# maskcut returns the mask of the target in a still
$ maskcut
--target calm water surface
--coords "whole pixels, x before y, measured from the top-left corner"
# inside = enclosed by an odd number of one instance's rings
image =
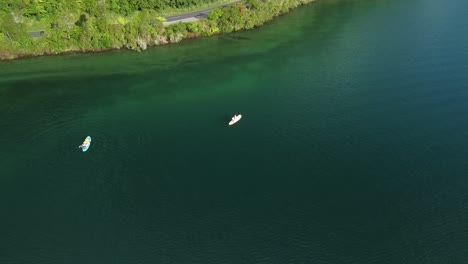
[[[414,0],[410,1],[334,0],[315,3],[292,12],[257,30],[189,41],[176,45],[153,48],[140,54],[126,51],[46,57],[0,63],[0,263],[16,264],[95,263],[382,263],[468,263],[468,22],[468,5],[466,1]],[[77,147],[88,134],[94,138],[89,152],[82,153]],[[229,128],[226,123],[234,112],[245,116],[238,125]]]

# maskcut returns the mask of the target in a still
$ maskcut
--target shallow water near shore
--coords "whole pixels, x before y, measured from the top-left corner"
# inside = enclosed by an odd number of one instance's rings
[[[445,2],[433,0],[402,1],[333,0],[317,2],[300,8],[256,30],[186,41],[179,44],[152,48],[142,53],[123,51],[33,58],[0,63],[0,204],[3,214],[0,220],[0,263],[361,263],[468,263],[468,162],[468,23],[468,4],[460,0]],[[94,142],[85,154],[77,147],[89,134]],[[244,115],[239,123],[231,127],[226,124],[235,112]]]

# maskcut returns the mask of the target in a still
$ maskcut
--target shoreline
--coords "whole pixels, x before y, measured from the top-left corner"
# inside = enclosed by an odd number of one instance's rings
[[[152,43],[148,43],[141,47],[129,47],[123,44],[119,46],[100,48],[88,48],[70,47],[66,50],[60,51],[55,51],[45,50],[32,52],[20,51],[5,52],[5,54],[0,53],[0,61],[4,62],[22,59],[28,59],[45,56],[65,55],[69,54],[90,53],[97,53],[123,49],[141,52],[145,50],[149,47],[161,46],[165,45],[176,44],[182,41],[187,40],[213,36],[228,33],[256,29],[270,22],[276,18],[292,11],[306,4],[315,2],[318,0],[301,0],[296,6],[290,7],[284,12],[273,14],[267,19],[261,21],[260,25],[255,25],[250,28],[242,28],[229,31],[221,31],[219,30],[208,35],[204,35],[196,32],[189,32],[185,35],[181,35],[178,31],[175,39],[171,36],[160,36],[160,38]],[[221,6],[183,14],[176,16],[181,18],[180,19],[171,21],[163,27],[165,29],[173,27],[187,26],[190,24],[195,24],[203,26],[213,21],[208,16],[212,10],[231,8],[246,8],[238,1],[234,1],[232,2]],[[205,15],[202,17],[196,17],[202,14]],[[188,18],[193,20],[186,22]]]

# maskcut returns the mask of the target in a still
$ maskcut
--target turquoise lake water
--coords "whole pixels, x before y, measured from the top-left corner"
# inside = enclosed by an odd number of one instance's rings
[[[411,1],[324,0],[298,9],[257,30],[186,41],[179,44],[152,48],[142,53],[124,51],[44,57],[0,63],[0,231],[0,263],[69,264],[138,263],[399,263],[468,263],[468,22],[468,3],[464,1],[415,0]],[[89,151],[84,154],[76,147],[89,135],[94,139]],[[243,119],[232,128],[226,124],[234,113],[242,113]]]

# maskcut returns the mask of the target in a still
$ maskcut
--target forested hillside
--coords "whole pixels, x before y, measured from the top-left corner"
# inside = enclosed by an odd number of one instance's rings
[[[220,5],[230,0],[72,0],[0,0],[0,59],[6,59],[31,55],[52,54],[70,51],[91,51],[120,48],[124,47],[136,50],[145,50],[146,46],[177,42],[187,37],[208,36],[220,33],[252,28],[260,25],[276,16],[311,0],[246,0],[232,6],[213,10],[207,19],[194,22],[167,26],[163,26],[164,14],[182,12],[199,8]],[[39,36],[30,32],[42,32]]]
[[[119,14],[126,15],[133,13],[135,11],[140,11],[146,9],[150,9],[158,11],[165,10],[169,8],[173,8],[178,9],[197,6],[201,6],[204,4],[213,4],[223,1],[215,0],[79,0],[75,1],[59,0],[0,0],[0,10],[3,12],[21,12],[21,14],[27,17],[34,17],[39,19],[62,14],[69,12],[86,12],[90,14],[98,15],[105,10],[114,12]]]

